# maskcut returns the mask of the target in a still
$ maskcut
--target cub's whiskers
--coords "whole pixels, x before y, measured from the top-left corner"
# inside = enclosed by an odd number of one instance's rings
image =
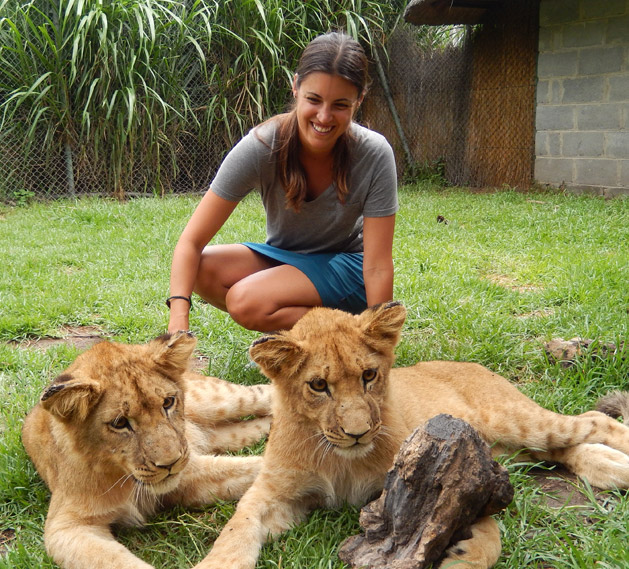
[[[333,446],[323,433],[319,433],[320,438],[315,448],[315,453],[319,454],[316,468],[320,468],[324,460],[333,450]]]
[[[161,507],[161,498],[155,491],[152,485],[144,483],[140,481],[135,482],[133,494],[133,501],[140,510],[148,510],[154,508],[156,504]]]
[[[123,475],[114,482],[106,491],[101,494],[102,497],[111,491],[119,484],[121,488],[129,479],[133,478],[133,475],[130,473]]]

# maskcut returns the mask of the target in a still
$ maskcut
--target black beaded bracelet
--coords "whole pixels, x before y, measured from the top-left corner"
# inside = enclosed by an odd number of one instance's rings
[[[170,308],[170,301],[173,299],[182,299],[188,301],[190,305],[190,309],[192,309],[193,305],[192,304],[191,296],[185,296],[175,295],[167,298],[165,302],[166,302],[167,307]]]

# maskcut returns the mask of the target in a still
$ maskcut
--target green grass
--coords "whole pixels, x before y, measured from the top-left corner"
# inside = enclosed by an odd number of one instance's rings
[[[422,185],[402,188],[395,245],[396,298],[404,302],[409,312],[398,354],[398,366],[433,358],[477,361],[506,376],[539,403],[560,412],[578,413],[590,408],[601,394],[611,389],[628,387],[629,363],[619,355],[603,359],[588,355],[567,369],[548,361],[542,344],[554,337],[584,337],[614,344],[626,339],[629,317],[629,201],[612,201],[554,193],[524,194],[508,191],[488,195]],[[170,258],[176,241],[199,197],[173,197],[120,202],[97,200],[66,201],[0,210],[0,250],[4,251],[0,287],[0,433],[0,533],[11,528],[17,534],[0,556],[0,568],[55,568],[42,549],[42,533],[49,495],[21,447],[19,436],[23,416],[36,401],[44,385],[69,364],[79,351],[69,346],[55,346],[46,351],[17,346],[11,342],[61,334],[62,325],[93,325],[116,340],[141,343],[165,331]],[[500,568],[540,568],[629,567],[625,544],[629,526],[629,501],[619,492],[604,493],[600,501],[555,509],[543,502],[541,489],[530,480],[525,468],[515,462],[508,464],[517,493],[513,504],[498,518],[504,531]],[[233,510],[231,503],[196,512],[180,509],[160,515],[143,530],[121,530],[118,538],[137,554],[157,567],[188,567],[202,558]],[[343,568],[335,553],[343,538],[358,531],[357,510],[317,511],[308,522],[264,548],[259,568]],[[222,313],[196,301],[190,324],[199,337],[199,352],[209,357],[207,372],[237,382],[262,382],[256,371],[245,369],[248,345],[258,334],[243,330]],[[221,242],[264,239],[264,219],[259,200],[253,196],[240,205],[216,239]],[[449,220],[447,224],[437,222],[438,214]]]

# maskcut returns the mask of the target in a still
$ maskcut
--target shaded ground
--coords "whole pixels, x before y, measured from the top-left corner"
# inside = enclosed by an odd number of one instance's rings
[[[79,327],[65,326],[60,329],[60,333],[59,337],[45,337],[25,340],[21,342],[11,342],[11,344],[22,348],[33,348],[44,351],[54,346],[66,344],[73,346],[81,350],[85,350],[97,343],[107,338],[99,328],[95,326],[81,326]]]
[[[584,484],[573,474],[561,466],[558,466],[551,470],[536,468],[531,469],[528,474],[537,484],[541,491],[540,500],[546,503],[549,507],[557,508],[581,506],[592,508],[593,504],[591,499],[580,491]],[[608,493],[592,488],[592,493],[597,503],[603,505],[611,499]]]

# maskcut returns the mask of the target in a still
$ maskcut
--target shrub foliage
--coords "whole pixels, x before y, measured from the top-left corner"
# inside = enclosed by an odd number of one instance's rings
[[[200,152],[207,152],[209,140],[216,160],[247,128],[285,107],[288,82],[300,51],[316,34],[340,28],[369,44],[382,38],[395,20],[396,3],[367,0],[133,0],[0,0],[0,160],[15,162],[13,187],[25,188],[19,177],[21,165],[30,160],[41,172],[39,187],[28,186],[38,194],[46,194],[46,173],[52,160],[65,164],[68,193],[86,193],[103,186],[120,197],[129,191],[169,191],[187,166],[178,159],[182,146],[197,146]]]

